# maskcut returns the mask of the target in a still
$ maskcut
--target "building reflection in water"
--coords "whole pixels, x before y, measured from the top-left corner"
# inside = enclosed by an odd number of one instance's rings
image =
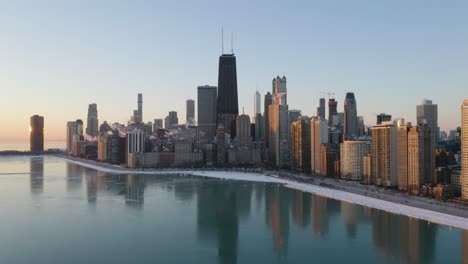
[[[315,235],[323,237],[327,235],[329,230],[329,226],[328,225],[329,221],[328,216],[329,218],[329,213],[327,212],[328,208],[328,203],[333,201],[321,196],[313,195],[311,204],[312,208],[312,231],[313,235]]]
[[[95,205],[97,201],[97,183],[98,181],[97,176],[97,172],[98,171],[86,168],[85,167],[84,171],[86,183],[86,187],[88,204],[93,205]]]
[[[266,185],[268,189],[265,193],[265,199],[267,219],[267,224],[271,229],[273,237],[274,248],[276,252],[280,255],[286,255],[289,235],[289,218],[291,195],[291,190],[285,188],[279,185]]]
[[[218,263],[237,263],[238,224],[239,220],[238,211],[238,195],[237,191],[241,188],[238,182],[232,182],[208,181],[197,186],[197,227],[198,239],[203,243],[209,243],[213,241],[217,242]]]
[[[461,260],[462,264],[467,264],[468,262],[468,230],[462,230],[462,247],[461,249],[462,253]]]
[[[145,179],[144,175],[139,175],[129,174],[126,178],[126,184],[125,201],[126,205],[137,208],[142,208],[144,201],[144,197]]]
[[[292,207],[292,215],[294,223],[299,226],[303,228],[305,228],[310,224],[311,210],[311,194],[296,190],[292,192],[294,192],[294,197]]]
[[[66,180],[67,191],[79,191],[82,187],[82,178],[84,171],[84,167],[78,165],[74,163],[68,162],[66,162]]]
[[[44,169],[44,158],[41,156],[37,157],[30,157],[30,192],[33,194],[41,194],[43,193]]]

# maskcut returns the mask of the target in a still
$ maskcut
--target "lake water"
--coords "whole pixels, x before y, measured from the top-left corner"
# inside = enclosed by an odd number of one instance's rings
[[[468,263],[468,232],[377,210],[292,190],[276,184],[212,179],[199,177],[142,175],[112,175],[85,168],[54,157],[2,157],[0,161],[0,263],[341,263]]]

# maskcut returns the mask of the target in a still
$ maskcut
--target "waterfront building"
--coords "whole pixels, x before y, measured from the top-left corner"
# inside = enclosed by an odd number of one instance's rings
[[[337,165],[335,164],[339,164],[340,154],[339,148],[338,145],[332,144],[326,143],[328,144],[321,144],[321,148],[320,152],[321,158],[321,166],[322,174],[323,176],[332,177],[334,178],[339,176],[340,172],[340,168],[335,166]]]
[[[35,115],[30,117],[30,151],[33,152],[40,152],[44,151],[44,116]]]
[[[377,125],[383,124],[381,123],[383,122],[391,121],[392,120],[392,116],[388,114],[382,113],[378,115],[377,116]]]
[[[175,111],[169,111],[168,116],[166,116],[165,121],[165,129],[168,130],[172,129],[173,127],[178,125],[178,121],[177,112]]]
[[[217,128],[216,133],[216,162],[218,166],[223,166],[226,162],[226,133],[225,129],[221,127],[222,128]]]
[[[98,119],[98,115],[97,104],[93,103],[91,104],[89,104],[88,108],[87,119],[87,123],[86,134],[91,137],[96,137],[98,134],[98,126],[99,128]]]
[[[338,114],[337,109],[337,107],[338,103],[334,98],[330,98],[328,102],[328,122],[331,127],[333,121],[333,117]]]
[[[236,62],[236,58],[234,54],[222,54],[219,58],[218,87],[217,112],[217,128],[224,128],[227,133],[231,133],[231,126],[235,121],[239,113],[238,110],[238,98],[237,83]]]
[[[460,182],[461,182],[461,189],[462,199],[468,200],[468,99],[465,99],[461,107],[461,116],[462,120],[461,123],[462,124],[461,131],[461,162],[462,170]]]
[[[363,169],[362,173],[363,179],[363,183],[367,184],[371,184],[372,180],[371,176],[372,174],[372,158],[370,153],[363,157]]]
[[[311,171],[313,174],[322,175],[324,174],[324,167],[322,170],[321,164],[322,166],[321,157],[321,144],[328,144],[328,128],[327,121],[318,117],[312,117],[310,122],[311,130]]]
[[[83,134],[83,124],[82,120],[79,119],[75,121],[71,121],[67,122],[66,143],[66,149],[67,153],[72,154],[73,152],[74,143],[73,143],[75,138],[76,139],[80,140]]]
[[[382,185],[387,187],[396,186],[398,177],[397,175],[398,171],[397,164],[397,131],[395,123],[390,121],[388,122],[384,122],[380,125],[372,127],[371,154],[372,176],[372,182],[377,185]]]
[[[399,119],[397,122],[397,149],[398,155],[397,153],[398,166],[397,164],[398,170],[398,189],[402,191],[408,191],[408,135],[409,129],[412,125],[409,123],[405,123],[405,119]],[[380,121],[383,122],[389,122],[387,121]]]
[[[186,112],[185,115],[185,124],[189,125],[187,126],[193,125],[191,126],[195,125],[195,101],[192,99],[188,99],[185,103]]]
[[[426,152],[431,150],[427,147],[430,145],[429,141],[431,140],[429,130],[429,128],[422,126],[414,126],[409,129],[407,140],[408,140],[408,149],[407,147],[408,155],[408,191],[413,194],[419,194],[420,189],[423,184],[428,183],[429,176],[428,178],[426,167],[432,165],[425,159],[426,155],[427,157]],[[433,169],[431,173],[435,173]]]
[[[454,166],[450,168],[450,182],[453,187],[454,191],[454,196],[458,197],[461,196],[462,190],[461,177],[462,179],[462,170],[461,166]]]
[[[142,130],[138,128],[134,128],[134,129],[128,131],[127,134],[127,153],[143,153],[145,150],[146,135],[145,131]]]
[[[431,140],[429,147],[431,151],[426,152],[425,160],[429,161],[430,165],[426,169],[426,175],[430,175],[429,182],[434,183],[434,178],[435,160],[435,151],[439,136],[437,135],[439,130],[438,125],[438,107],[435,103],[434,105],[431,100],[422,100],[421,104],[417,106],[417,125],[426,125],[429,129]]]
[[[311,167],[310,168],[311,157],[310,159],[311,152],[310,148],[311,146],[310,139],[311,141],[310,120],[308,119],[299,117],[298,120],[292,123],[291,126],[292,160],[292,169],[300,171],[309,171]]]
[[[216,124],[217,94],[217,86],[212,86],[207,85],[203,86],[198,86],[197,104],[198,126],[199,131],[200,143],[213,143],[216,135]]]
[[[358,126],[357,111],[356,101],[355,98],[354,93],[350,92],[348,92],[345,99],[344,106],[344,130],[343,137],[344,135],[344,140],[353,140],[357,139],[358,135],[358,131],[357,126]]]
[[[340,170],[341,174],[341,178],[345,179],[350,180],[358,181],[363,180],[363,157],[370,153],[371,146],[371,142],[368,140],[357,140],[353,141],[345,140],[340,146],[340,158],[341,166]]]
[[[277,167],[286,167],[290,166],[290,147],[289,134],[288,105],[284,104],[279,99],[276,103],[269,105],[269,135],[269,160],[273,162]]]

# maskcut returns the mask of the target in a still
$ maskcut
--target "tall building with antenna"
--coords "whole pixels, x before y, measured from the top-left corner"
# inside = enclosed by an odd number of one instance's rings
[[[238,108],[237,76],[236,65],[236,57],[233,52],[232,43],[231,41],[231,54],[224,54],[224,46],[223,49],[223,54],[219,58],[218,85],[217,115],[217,127],[225,129],[227,133],[235,134],[235,130],[234,128],[237,117],[239,113]],[[234,133],[230,132],[234,130]]]

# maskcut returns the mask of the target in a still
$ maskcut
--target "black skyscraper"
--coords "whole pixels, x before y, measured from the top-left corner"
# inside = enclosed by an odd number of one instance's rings
[[[230,134],[232,124],[234,123],[238,115],[238,100],[237,85],[236,62],[236,58],[234,54],[222,54],[219,59],[218,91],[217,110],[217,124],[218,128],[224,128]]]

